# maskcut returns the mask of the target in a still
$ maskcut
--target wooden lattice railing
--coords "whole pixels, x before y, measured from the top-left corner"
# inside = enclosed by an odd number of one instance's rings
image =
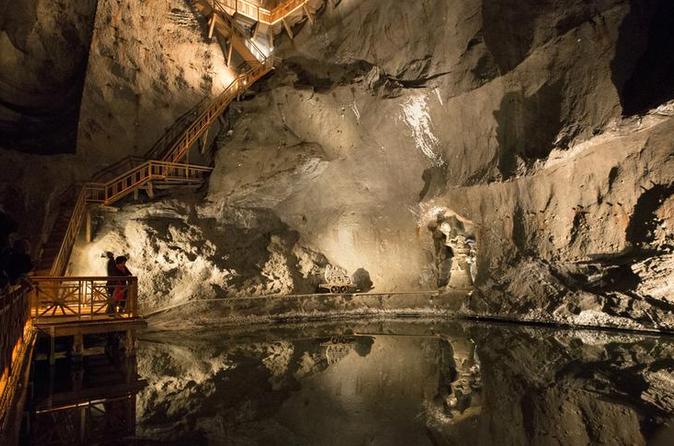
[[[273,25],[279,22],[298,9],[306,4],[308,0],[292,0],[284,1],[276,7],[270,10],[259,6],[259,2],[252,0],[215,0],[214,3],[219,4],[229,15],[239,14],[264,24]]]
[[[30,315],[29,289],[25,286],[15,286],[0,292],[0,439],[2,435],[1,430],[5,423],[4,417],[8,412],[13,396],[9,389],[13,388],[13,381],[19,378],[12,373],[17,371],[17,364],[20,360],[30,337],[29,333],[31,328]]]
[[[137,278],[132,276],[112,277],[50,277],[32,277],[33,288],[31,292],[31,308],[30,313],[33,319],[37,323],[44,319],[48,318],[52,321],[56,318],[61,318],[67,320],[91,320],[99,316],[111,315],[123,318],[132,318],[138,316],[138,293]],[[115,287],[122,287],[125,298],[125,304],[116,309],[112,310],[111,291]]]
[[[137,166],[106,183],[87,183],[84,187],[86,202],[91,203],[101,203],[105,205],[109,205],[151,182],[181,183],[185,184],[194,183],[201,183],[213,168],[202,166],[163,161],[157,161],[151,160]]]

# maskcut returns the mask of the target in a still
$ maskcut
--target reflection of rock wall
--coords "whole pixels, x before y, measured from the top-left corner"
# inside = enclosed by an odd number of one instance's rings
[[[499,328],[483,330],[477,328],[471,331],[476,340],[481,363],[483,391],[483,410],[480,422],[480,443],[485,444],[560,444],[576,445],[593,444],[644,445],[671,416],[674,407],[672,379],[674,370],[671,366],[660,367],[659,359],[670,355],[674,346],[667,340],[660,341],[636,336],[617,339],[600,334],[567,332],[549,333],[529,329]]]
[[[437,445],[452,444],[507,445],[600,444],[622,445],[669,444],[672,438],[666,424],[674,414],[674,369],[670,360],[674,347],[670,339],[589,331],[560,331],[517,326],[489,326],[484,324],[374,323],[360,322],[319,325],[248,327],[224,334],[219,330],[173,335],[166,333],[149,334],[154,342],[140,342],[139,371],[149,384],[139,397],[139,434],[159,439],[179,439],[184,443],[200,439],[214,441],[224,435],[234,444],[336,444]],[[365,331],[373,336],[345,335]]]

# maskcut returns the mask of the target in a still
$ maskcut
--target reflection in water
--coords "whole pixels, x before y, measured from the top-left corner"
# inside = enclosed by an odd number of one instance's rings
[[[84,357],[82,363],[74,363],[67,360],[57,361],[56,367],[50,367],[46,361],[37,362],[32,371],[32,378],[34,395],[30,404],[31,413],[28,425],[30,434],[25,443],[36,445],[64,445],[127,444],[126,439],[135,437],[136,413],[136,394],[145,384],[137,375],[135,358],[111,358],[105,355]]]
[[[665,445],[673,443],[668,421],[674,412],[674,339],[600,332],[548,330],[529,327],[444,323],[342,323],[336,324],[289,326],[234,331],[220,328],[201,333],[147,333],[138,350],[138,372],[148,383],[137,395],[135,435],[117,436],[128,444],[150,444],[151,440],[167,445],[438,445],[449,444],[522,445],[573,444]]]

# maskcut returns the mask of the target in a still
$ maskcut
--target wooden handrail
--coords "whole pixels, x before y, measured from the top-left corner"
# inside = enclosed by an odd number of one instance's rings
[[[274,25],[288,16],[307,3],[308,0],[288,0],[283,2],[271,10],[261,7],[258,2],[247,0],[216,0],[216,2],[221,4],[228,14],[233,15],[237,13],[251,19],[267,25]]]
[[[64,318],[80,320],[89,320],[94,317],[107,315],[111,310],[109,306],[112,302],[111,288],[122,286],[126,299],[124,308],[114,314],[121,317],[138,317],[137,299],[138,295],[137,276],[90,276],[75,277],[57,276],[48,276],[46,277],[32,277],[31,304],[30,314],[33,319],[39,321],[45,318]]]
[[[68,226],[66,231],[58,253],[53,262],[50,271],[50,275],[60,275],[65,273],[67,266],[67,260],[78,236],[82,221],[86,211],[86,206],[87,200],[85,187],[81,187],[78,193],[76,203],[69,220]]]
[[[0,292],[0,422],[0,438],[5,416],[8,412],[12,397],[11,393],[13,373],[17,370],[15,366],[19,363],[19,356],[22,352],[22,348],[26,343],[27,339],[26,334],[30,327],[30,314],[29,287],[21,285],[12,287]]]
[[[217,98],[213,100],[209,106],[186,130],[181,137],[177,140],[162,160],[172,162],[178,162],[184,158],[192,145],[198,140],[219,116],[223,113],[227,106],[245,91],[252,84],[272,70],[277,59],[273,57],[267,57],[260,66],[251,68],[233,80],[229,85]]]
[[[115,178],[106,183],[86,183],[85,188],[86,202],[109,205],[120,199],[151,181],[161,180],[166,181],[202,181],[205,175],[214,169],[210,167],[162,161],[150,160]]]

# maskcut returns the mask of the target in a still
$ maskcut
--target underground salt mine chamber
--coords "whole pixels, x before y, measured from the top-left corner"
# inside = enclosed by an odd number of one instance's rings
[[[48,2],[18,0],[0,11],[0,445],[47,445],[669,445],[674,443],[674,22],[674,3],[667,0],[459,0],[156,0],[85,0]]]

